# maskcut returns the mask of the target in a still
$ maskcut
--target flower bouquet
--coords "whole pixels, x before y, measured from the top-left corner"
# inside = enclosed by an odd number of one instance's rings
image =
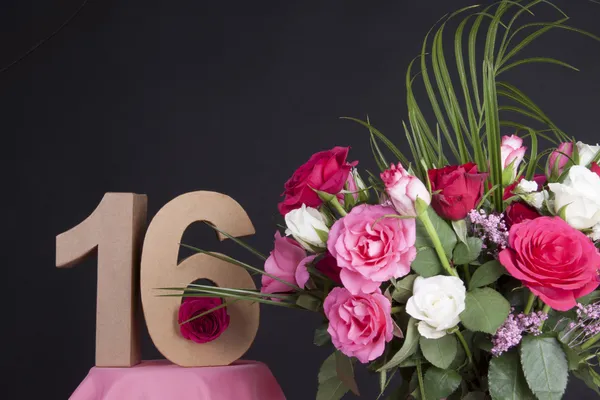
[[[317,399],[340,399],[348,390],[358,394],[353,371],[357,361],[378,374],[382,395],[397,373],[403,383],[390,395],[390,399],[487,399],[557,399],[563,396],[569,375],[579,378],[599,394],[600,376],[594,369],[600,344],[599,270],[600,266],[600,147],[583,144],[559,129],[525,93],[503,79],[506,71],[530,63],[551,63],[575,69],[562,61],[541,57],[516,59],[522,50],[549,30],[573,30],[600,41],[593,35],[566,25],[566,15],[549,1],[502,1],[485,8],[466,7],[441,20],[425,39],[420,55],[410,65],[406,76],[408,116],[404,129],[413,162],[368,121],[349,118],[368,129],[373,156],[380,172],[360,176],[356,162],[348,162],[349,148],[343,146],[316,153],[287,180],[279,210],[286,223],[275,235],[273,251],[266,257],[240,240],[220,231],[264,260],[264,270],[211,251],[185,246],[263,275],[260,291],[199,285],[180,288],[184,297],[218,297],[225,302],[195,317],[222,310],[231,301],[251,301],[282,307],[305,309],[322,314],[324,324],[315,330],[314,343],[319,346],[333,345],[333,353],[321,366]],[[451,79],[442,44],[443,30],[457,19],[455,38],[456,81]],[[537,6],[553,7],[558,15],[557,21],[516,24]],[[422,80],[436,122],[431,126],[417,102],[413,86]],[[517,122],[505,117],[516,113],[531,122]],[[484,46],[481,58],[477,58],[478,38]],[[421,64],[418,73],[413,72],[414,63]],[[510,130],[510,135],[501,136],[501,130]]]

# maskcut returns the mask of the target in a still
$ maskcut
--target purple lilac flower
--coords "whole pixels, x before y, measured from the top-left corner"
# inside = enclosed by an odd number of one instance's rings
[[[577,305],[577,319],[568,325],[568,331],[561,333],[561,340],[568,343],[569,347],[574,347],[579,345],[590,337],[600,333],[600,301],[592,304],[586,305],[579,303]]]
[[[503,214],[487,214],[484,209],[478,210],[474,209],[469,212],[468,216],[474,227],[475,232],[484,242],[483,248],[487,248],[486,242],[495,244],[497,246],[497,250],[502,250],[506,248],[508,244],[508,231],[505,223]]]
[[[496,332],[492,339],[493,347],[491,351],[494,356],[499,356],[513,347],[518,345],[522,339],[524,333],[529,333],[536,336],[541,334],[540,326],[549,316],[545,313],[540,311],[538,312],[532,312],[528,314],[520,313],[516,315],[511,312],[505,321]]]

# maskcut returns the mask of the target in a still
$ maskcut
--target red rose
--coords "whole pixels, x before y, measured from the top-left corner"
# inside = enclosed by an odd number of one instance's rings
[[[600,254],[588,237],[568,224],[558,217],[542,217],[511,226],[509,234],[509,247],[499,253],[499,259],[502,264],[512,276],[519,280],[548,305],[556,310],[565,311],[573,308],[576,304],[576,299],[590,293],[598,287],[598,269],[600,265]]]
[[[595,162],[593,162],[590,169],[595,173],[600,176],[600,166]]]
[[[519,183],[524,179],[523,176],[521,176],[511,184],[505,187],[503,196],[503,200],[506,200],[513,196],[514,196],[514,190]],[[538,185],[537,191],[543,190],[542,189],[547,180],[546,176],[542,174],[536,174],[533,179]]]
[[[432,169],[427,172],[431,183],[433,195],[431,204],[436,212],[442,217],[449,220],[459,220],[465,218],[469,211],[473,209],[482,198],[484,182],[487,177],[488,173],[479,173],[476,164],[472,163],[468,163],[460,166],[449,166],[439,169]]]
[[[505,220],[509,228],[510,226],[529,220],[535,219],[541,217],[539,213],[536,209],[525,203],[521,202],[514,202],[508,206],[505,212]]]
[[[340,277],[341,268],[337,264],[336,259],[328,251],[325,256],[320,260],[316,263],[315,268],[320,272],[329,278],[333,281],[341,285],[342,283]]]
[[[358,162],[348,163],[346,159],[349,151],[349,147],[334,147],[333,149],[313,154],[309,160],[295,171],[291,178],[285,184],[285,189],[283,194],[285,198],[278,206],[280,212],[283,216],[290,211],[299,208],[304,204],[311,207],[317,207],[323,202],[312,189],[315,189],[332,194],[337,194],[342,190],[347,180],[352,167]]]
[[[229,327],[230,318],[225,307],[221,308],[203,316],[196,318],[189,322],[185,322],[200,314],[210,310],[222,304],[221,298],[205,297],[185,297],[179,309],[178,316],[178,321],[180,325],[180,331],[183,337],[197,343],[206,343],[216,339]]]

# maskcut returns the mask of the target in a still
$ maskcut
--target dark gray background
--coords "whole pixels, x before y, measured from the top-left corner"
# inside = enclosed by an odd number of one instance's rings
[[[404,75],[409,61],[419,52],[423,35],[441,15],[472,3],[468,0],[322,1],[231,1],[92,0],[71,24],[22,62],[0,75],[0,121],[3,187],[2,305],[1,392],[10,398],[66,399],[94,364],[95,300],[95,258],[66,271],[54,269],[54,237],[85,219],[107,191],[147,193],[149,200],[149,219],[172,197],[202,188],[232,195],[247,211],[259,232],[249,242],[266,253],[271,250],[276,208],[282,186],[293,170],[314,152],[337,145],[352,145],[351,158],[360,160],[360,167],[373,168],[366,132],[352,122],[337,120],[339,116],[371,117],[373,124],[406,149],[400,122],[406,118]],[[587,142],[597,142],[600,92],[600,44],[568,32],[558,32],[539,41],[528,54],[561,58],[581,68],[579,74],[556,66],[526,66],[508,77],[531,95],[564,130]],[[314,399],[318,367],[331,350],[312,346],[312,336],[319,319],[312,314],[263,307],[259,334],[246,358],[267,362],[290,400]],[[3,0],[0,15],[0,66],[6,65],[59,26],[81,4],[79,0],[45,1]],[[600,5],[584,0],[557,1],[571,15],[573,25],[600,34]],[[186,242],[253,260],[230,243],[218,244],[206,227],[194,226],[184,236]],[[374,399],[378,380],[361,371],[358,381],[366,399]],[[595,394],[576,383],[569,386],[568,398],[591,397]],[[144,331],[144,359],[160,357]],[[540,11],[547,20],[556,14]]]

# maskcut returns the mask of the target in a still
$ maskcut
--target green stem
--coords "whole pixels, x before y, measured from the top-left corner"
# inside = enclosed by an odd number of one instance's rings
[[[530,293],[527,304],[524,311],[525,314],[529,314],[537,297],[536,295],[531,292]]]
[[[419,218],[423,224],[432,242],[443,267],[448,273],[453,276],[458,277],[458,274],[455,269],[451,266],[445,253],[444,249],[435,229],[430,219],[426,210],[419,215]]]
[[[597,342],[600,340],[600,333],[597,333],[585,342],[581,347],[582,350],[587,350]]]
[[[464,337],[458,328],[454,328],[453,332],[457,337],[461,343],[464,349],[470,365],[474,366],[472,353]]]
[[[467,283],[470,282],[471,278],[471,276],[470,269],[468,264],[464,264],[463,267],[464,272]]]
[[[544,305],[542,312],[546,314],[546,315],[551,311],[551,307],[549,305],[545,304]],[[539,330],[541,331],[544,325],[544,322],[546,321],[542,321],[539,326]]]
[[[417,374],[418,380],[421,397],[422,400],[426,400],[425,390],[424,386],[422,370],[421,365],[421,363],[419,359],[416,360]]]
[[[347,215],[347,212],[339,202],[337,198],[337,197],[334,196],[329,202],[330,205],[343,217]]]
[[[394,314],[405,310],[405,307],[403,306],[396,306],[391,308],[391,314]]]

